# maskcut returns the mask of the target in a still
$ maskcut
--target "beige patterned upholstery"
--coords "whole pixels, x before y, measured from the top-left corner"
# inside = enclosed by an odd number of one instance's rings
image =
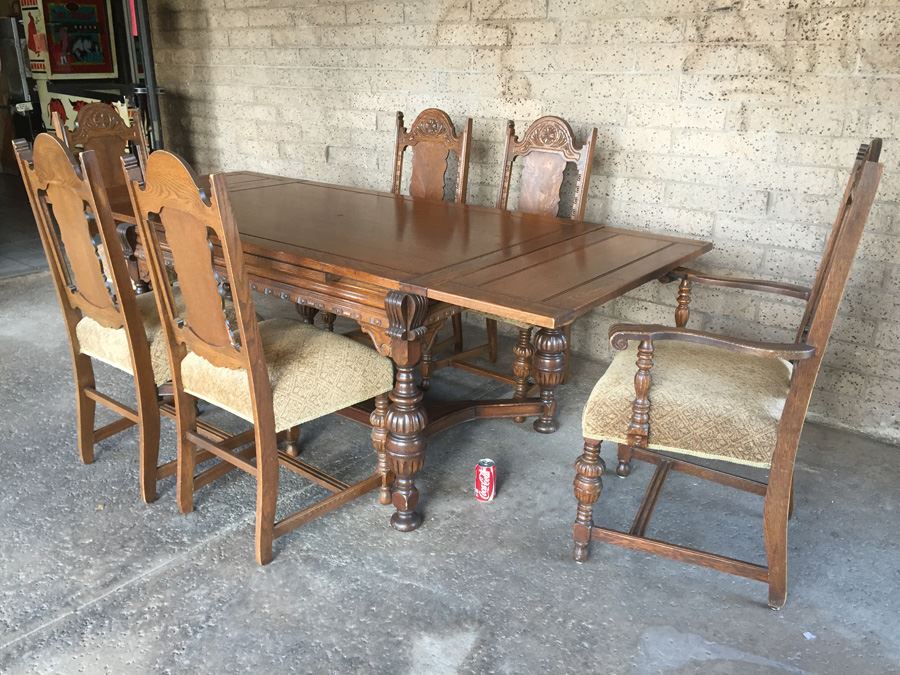
[[[133,375],[132,365],[127,335],[124,328],[115,329],[106,327],[89,317],[84,316],[76,326],[76,334],[80,348],[80,352]],[[151,292],[136,296],[138,309],[143,319],[150,348],[151,362],[157,387],[171,380],[166,341],[161,325],[154,296]]]
[[[769,467],[775,446],[777,429],[788,391],[792,367],[784,360],[739,354],[708,346],[660,341],[654,343],[654,358],[651,372],[649,448],[759,467]],[[636,347],[617,354],[609,368],[591,393],[583,414],[583,435],[588,438],[625,444],[634,393]]]
[[[380,356],[372,349],[343,336],[285,319],[272,319],[259,324],[272,389],[276,431],[281,431],[369,399],[393,388],[393,367],[390,359]],[[199,355],[190,352],[182,362],[182,377],[185,391],[249,421],[254,422],[247,375],[245,371],[215,366]]]

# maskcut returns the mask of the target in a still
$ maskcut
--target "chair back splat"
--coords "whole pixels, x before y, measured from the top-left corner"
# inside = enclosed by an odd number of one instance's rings
[[[86,105],[78,111],[75,129],[69,132],[55,113],[53,123],[57,136],[73,150],[92,150],[96,152],[98,165],[107,189],[125,185],[126,178],[121,169],[120,159],[127,150],[136,157],[141,170],[145,167],[149,151],[139,110],[132,108],[128,110],[130,125],[126,123],[115,107],[107,103],[97,102]]]
[[[597,134],[595,127],[582,147],[577,147],[574,133],[567,121],[555,116],[544,116],[535,121],[528,127],[520,140],[515,134],[514,122],[509,121],[507,127],[507,138],[500,192],[497,201],[497,208],[508,209],[508,204],[513,165],[516,159],[521,157],[523,165],[518,203],[515,210],[530,213],[540,213],[554,216],[558,215],[560,196],[566,165],[570,162],[575,164],[577,176],[573,201],[570,217],[576,220],[583,220]]]
[[[466,198],[472,125],[472,118],[467,118],[462,132],[457,133],[452,121],[445,111],[430,107],[422,112],[415,118],[408,131],[404,124],[403,112],[397,111],[395,159],[391,192],[400,195],[405,149],[412,148],[412,165],[409,189],[411,197],[440,201],[444,200],[449,156],[451,152],[456,153],[457,169],[453,191],[453,201],[464,203]]]

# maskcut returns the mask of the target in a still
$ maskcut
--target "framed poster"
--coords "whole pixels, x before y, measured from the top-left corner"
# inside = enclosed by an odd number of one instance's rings
[[[55,78],[100,78],[117,76],[110,4],[108,0],[42,0],[49,65],[51,76]]]

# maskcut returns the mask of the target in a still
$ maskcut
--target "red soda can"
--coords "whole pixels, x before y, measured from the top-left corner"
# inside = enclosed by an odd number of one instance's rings
[[[494,461],[490,459],[482,459],[476,464],[475,479],[475,496],[478,501],[489,502],[494,499],[496,492],[496,466]]]

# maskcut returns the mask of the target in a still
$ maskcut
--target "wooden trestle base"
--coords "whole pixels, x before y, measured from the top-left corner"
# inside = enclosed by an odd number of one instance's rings
[[[429,438],[459,424],[479,419],[492,418],[516,418],[533,416],[538,417],[542,414],[543,406],[540,397],[531,397],[523,399],[483,399],[437,402],[425,406],[428,423],[422,433]],[[374,398],[356,406],[348,407],[336,413],[341,416],[371,428],[370,415],[374,408]]]

